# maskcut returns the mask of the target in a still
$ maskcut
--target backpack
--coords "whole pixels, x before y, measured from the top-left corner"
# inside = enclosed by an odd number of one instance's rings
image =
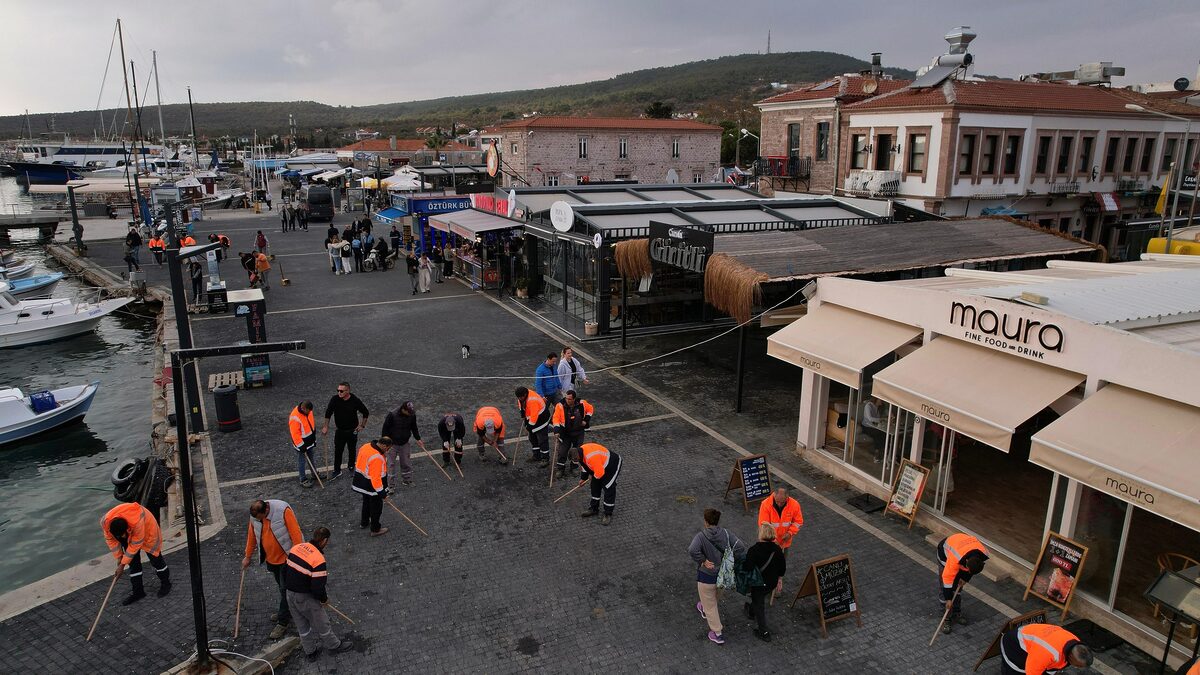
[[[727,546],[723,554],[717,577],[716,586],[720,589],[729,590],[733,590],[737,587],[736,576],[736,569],[734,553],[734,546],[731,540],[734,537],[725,529],[727,537]]]
[[[757,587],[764,586],[765,582],[762,573],[762,569],[743,560],[739,566],[736,575],[736,583],[738,593],[749,596],[752,588]],[[773,551],[764,565],[764,568],[771,566],[775,552]]]

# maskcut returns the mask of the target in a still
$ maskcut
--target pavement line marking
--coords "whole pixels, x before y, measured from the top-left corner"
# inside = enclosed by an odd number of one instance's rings
[[[474,292],[444,296],[437,296],[425,298],[411,298],[407,299],[325,306],[270,311],[271,315],[327,310],[396,304],[425,301],[432,301],[468,297],[472,297]],[[190,319],[194,322],[239,318],[231,314],[219,316],[210,316]]]
[[[783,470],[772,466],[771,472],[814,500],[856,526],[877,538],[936,575],[938,570],[932,561],[932,556],[923,556],[882,530],[860,518],[844,507],[804,484]],[[692,417],[681,409],[617,370],[610,370],[611,375],[660,405],[742,456],[747,457],[754,454],[722,434]],[[1020,612],[987,593],[969,585],[965,589],[967,593],[989,605],[1003,616],[1010,618],[1018,616]],[[541,332],[553,338],[554,334],[495,298],[487,296],[494,303]],[[578,346],[572,346],[575,353],[602,367],[607,365]]]
[[[218,487],[223,488],[298,477],[296,473],[287,472],[251,478],[239,479],[217,483]],[[675,413],[664,414],[592,426],[590,430],[596,430],[616,428],[658,421],[674,417]],[[411,453],[410,458],[419,458],[441,454],[442,450],[439,447],[434,450],[429,450]],[[327,472],[332,470],[332,465],[316,467],[319,471]]]

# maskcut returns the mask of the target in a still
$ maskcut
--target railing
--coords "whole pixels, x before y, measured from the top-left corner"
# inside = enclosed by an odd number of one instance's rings
[[[1146,189],[1145,183],[1139,180],[1133,179],[1120,179],[1117,183],[1116,191],[1121,192],[1131,192],[1142,191]]]
[[[785,177],[806,180],[810,178],[812,161],[811,157],[768,156],[755,159],[753,165],[753,173],[757,176],[764,177]]]
[[[892,219],[885,217],[865,217],[831,218],[808,220],[799,219],[747,222],[686,225],[688,228],[706,231],[716,234],[728,234],[767,231],[794,231],[854,225],[889,223]],[[603,231],[604,240],[616,242],[623,240],[645,238],[649,236],[649,227],[633,227],[608,229]]]
[[[844,189],[847,193],[872,196],[893,196],[899,194],[902,175],[899,171],[883,170],[851,170],[844,182]]]
[[[1072,194],[1080,192],[1080,184],[1076,181],[1071,181],[1069,182],[1053,183],[1048,186],[1048,192],[1051,194]]]

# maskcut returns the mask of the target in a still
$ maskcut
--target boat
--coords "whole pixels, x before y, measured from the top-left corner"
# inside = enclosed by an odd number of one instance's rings
[[[16,388],[0,388],[0,445],[8,444],[81,420],[88,411],[99,385],[99,381],[35,393],[30,396],[24,396],[21,390]]]
[[[134,298],[115,298],[94,302],[78,301],[66,298],[19,300],[11,294],[8,282],[0,281],[0,349],[56,341],[92,331],[103,317],[132,302]]]
[[[0,278],[8,284],[10,293],[17,298],[49,297],[59,282],[66,276],[60,272],[53,272],[20,279]]]
[[[16,251],[13,248],[8,250],[0,250],[0,265],[7,265],[12,264],[15,260]]]
[[[0,265],[0,279],[13,279],[23,277],[32,273],[34,265],[21,259],[16,259],[13,263],[9,264]]]

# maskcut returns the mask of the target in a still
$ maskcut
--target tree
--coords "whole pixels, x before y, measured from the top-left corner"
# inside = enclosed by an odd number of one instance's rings
[[[438,132],[428,138],[425,144],[427,148],[434,150],[439,150],[447,145],[448,142],[445,136],[441,135],[440,128]]]
[[[674,107],[672,104],[664,103],[661,101],[655,101],[646,107],[644,112],[646,117],[654,119],[670,119],[674,111]]]

